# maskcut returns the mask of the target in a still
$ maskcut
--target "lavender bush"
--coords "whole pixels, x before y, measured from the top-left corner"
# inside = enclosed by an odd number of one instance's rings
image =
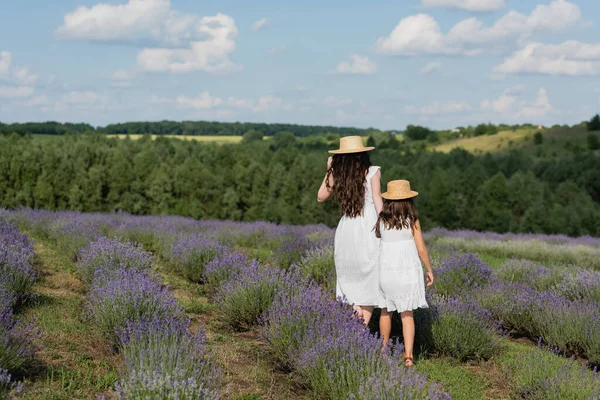
[[[509,368],[510,380],[512,384],[513,394],[515,398],[535,400],[561,400],[565,399],[584,400],[600,398],[600,374],[594,371],[589,370],[585,365],[581,365],[574,361],[565,359],[549,351],[538,349],[523,352],[517,357],[513,357],[507,361]]]
[[[571,274],[567,274],[558,282],[553,285],[550,289],[556,295],[572,300],[590,300],[600,302],[600,272],[583,269]]]
[[[484,309],[471,298],[456,298],[433,296],[430,301],[432,316],[431,335],[433,348],[437,353],[449,356],[461,361],[472,359],[481,359],[485,360],[490,358],[501,350],[501,333],[499,324],[493,321],[491,313]]]
[[[17,371],[32,360],[37,347],[35,343],[39,336],[39,331],[32,322],[28,322],[14,317],[12,307],[15,301],[14,295],[4,290],[0,290],[0,370]]]
[[[33,265],[34,252],[33,245],[26,235],[19,232],[16,226],[7,224],[0,220],[0,290],[4,290],[12,294],[18,300],[26,296],[37,279],[38,275]]]
[[[334,246],[323,246],[309,250],[301,259],[299,265],[301,270],[306,276],[310,276],[318,283],[328,288],[333,290],[335,286],[335,274],[334,251]]]
[[[310,250],[315,247],[315,243],[303,236],[296,234],[286,235],[281,242],[275,249],[273,253],[273,259],[276,265],[284,269],[288,269],[291,265],[299,263],[303,256]]]
[[[114,344],[118,344],[117,332],[123,329],[129,324],[137,321],[159,319],[168,317],[176,320],[185,318],[184,310],[177,303],[175,299],[169,292],[168,287],[161,285],[158,281],[139,270],[122,267],[108,273],[102,270],[97,271],[92,282],[87,307],[90,317],[109,341]]]
[[[221,374],[206,347],[205,335],[200,331],[193,334],[189,332],[189,320],[155,317],[151,320],[142,320],[129,323],[120,333],[121,350],[125,359],[122,377],[116,387],[118,398],[127,399],[159,398],[164,399],[219,399],[218,391]]]
[[[215,240],[203,234],[197,234],[184,235],[176,239],[167,258],[174,270],[186,278],[194,282],[202,282],[205,266],[218,255],[225,251],[225,248]]]
[[[518,260],[514,259],[507,262],[500,267],[496,273],[497,277],[506,281],[516,283],[522,283],[536,290],[541,291],[547,290],[564,279],[565,275],[562,271],[555,269],[550,269],[537,263],[527,260],[522,259]]]
[[[469,254],[452,255],[443,262],[441,267],[436,269],[435,293],[441,295],[454,296],[461,295],[473,289],[486,284],[490,279],[492,275],[491,268],[474,254],[468,253]]]
[[[382,356],[380,339],[370,334],[356,318],[352,310],[341,302],[333,299],[323,288],[313,283],[299,283],[295,290],[278,292],[272,306],[264,316],[260,334],[269,344],[274,354],[284,367],[297,370],[302,378],[318,397],[326,399],[370,398],[396,398],[379,395],[384,393],[391,394],[402,393],[404,397],[397,398],[432,399],[445,399],[449,396],[441,391],[438,385],[428,382],[425,376],[404,368],[397,356],[386,350]],[[382,377],[384,382],[375,382],[376,377]],[[367,380],[374,384],[364,385]]]
[[[6,370],[0,368],[0,399],[4,399],[8,395],[10,391],[14,390],[16,393],[20,393],[23,389],[22,384],[12,381],[12,375]]]
[[[261,315],[270,307],[278,290],[292,290],[297,283],[302,281],[299,271],[295,268],[285,271],[278,268],[266,267],[253,260],[248,266],[241,269],[239,273],[221,284],[217,290],[216,301],[225,322],[235,329],[241,329],[256,323]]]
[[[126,269],[149,270],[154,264],[154,256],[150,253],[143,250],[139,244],[128,242],[123,243],[118,238],[110,239],[106,237],[101,237],[78,251],[78,268],[81,279],[88,284],[92,281],[97,270],[101,270],[105,273],[119,269]]]
[[[240,252],[231,250],[227,250],[218,255],[205,265],[203,279],[204,284],[210,288],[213,289],[217,288],[222,282],[231,279],[241,271],[249,267],[250,261],[246,255]]]

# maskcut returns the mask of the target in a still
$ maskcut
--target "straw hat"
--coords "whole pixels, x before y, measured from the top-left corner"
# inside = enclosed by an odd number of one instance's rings
[[[340,139],[340,148],[336,150],[329,151],[329,153],[334,154],[344,154],[364,152],[369,151],[374,149],[374,147],[364,147],[362,139],[360,136],[347,136]]]
[[[387,192],[381,194],[382,198],[390,200],[399,200],[411,198],[417,196],[418,192],[411,190],[409,181],[405,180],[394,180],[387,183]]]

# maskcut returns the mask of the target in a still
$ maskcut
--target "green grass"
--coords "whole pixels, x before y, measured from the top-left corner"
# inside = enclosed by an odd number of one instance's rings
[[[443,384],[444,390],[450,394],[452,399],[459,400],[463,399],[468,400],[482,399],[486,398],[486,390],[487,382],[482,378],[476,375],[466,366],[454,363],[450,361],[442,359],[429,359],[418,362],[417,366],[417,370],[427,373],[429,377]]]
[[[152,135],[152,139],[155,140],[160,137],[167,138],[174,138],[182,140],[190,140],[202,142],[213,142],[221,144],[240,143],[242,139],[242,136],[203,136],[181,135]],[[107,135],[107,137],[112,138],[116,137],[122,139],[128,137],[133,140],[137,140],[145,136],[144,135],[138,134],[134,134],[130,135]]]

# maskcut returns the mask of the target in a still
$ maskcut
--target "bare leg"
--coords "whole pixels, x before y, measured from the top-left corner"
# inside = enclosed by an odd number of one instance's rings
[[[382,344],[382,348],[385,348],[390,338],[392,325],[392,321],[391,319],[392,313],[387,311],[387,308],[383,308],[381,311],[380,322],[379,320],[380,330],[380,334],[382,338],[383,342]]]
[[[375,306],[360,306],[360,307],[362,311],[362,315],[364,322],[365,325],[368,325],[373,313],[374,307]]]
[[[404,353],[405,359],[411,359],[406,361],[407,366],[412,365],[413,353],[414,342],[415,332],[415,327],[413,315],[413,311],[405,311],[401,313],[401,316],[404,342],[405,355]]]

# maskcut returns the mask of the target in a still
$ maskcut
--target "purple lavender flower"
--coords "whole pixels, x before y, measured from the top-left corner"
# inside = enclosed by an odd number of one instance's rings
[[[34,252],[33,245],[26,235],[20,233],[14,225],[8,225],[0,220],[0,290],[5,290],[13,294],[18,300],[27,295],[30,289],[38,278],[38,274],[33,265]]]
[[[167,258],[175,270],[183,276],[194,282],[201,282],[206,264],[213,260],[218,255],[225,251],[225,247],[213,239],[203,234],[190,234],[180,236],[172,245],[170,253]]]
[[[91,285],[87,308],[90,317],[98,326],[107,339],[113,343],[118,344],[117,334],[130,323],[137,321],[158,318],[184,319],[185,315],[182,307],[178,305],[174,297],[170,293],[168,287],[163,286],[155,279],[149,276],[144,272],[122,266],[121,268],[107,273],[103,270],[97,270]]]
[[[227,250],[218,255],[205,265],[203,279],[204,283],[210,287],[215,288],[220,285],[221,282],[231,279],[241,271],[249,267],[250,263],[249,257],[240,252],[236,251]]]
[[[94,277],[96,270],[110,271],[121,268],[129,268],[141,270],[149,270],[154,264],[154,256],[150,253],[143,250],[139,244],[129,242],[123,243],[117,238],[111,239],[104,237],[100,238],[78,251],[78,263],[80,276],[84,282],[90,283]]]
[[[451,256],[443,262],[441,267],[436,270],[435,294],[454,296],[463,294],[479,286],[486,285],[492,276],[492,270],[480,259],[472,253],[456,255]]]
[[[540,264],[524,259],[517,260],[513,259],[502,265],[496,274],[499,278],[509,282],[518,283],[522,283],[538,291],[543,291],[548,289],[562,280],[565,274],[560,271],[550,269]]]
[[[289,235],[284,237],[280,244],[274,249],[273,256],[275,262],[280,268],[287,269],[292,265],[300,262],[303,256],[305,256],[307,252],[315,247],[315,243],[304,237],[299,235]]]
[[[39,330],[35,327],[34,323],[15,318],[12,311],[12,306],[15,301],[15,296],[4,290],[0,290],[0,369],[5,369],[9,371],[15,371],[20,369],[33,359],[34,354],[37,349],[36,342],[39,336]]]

